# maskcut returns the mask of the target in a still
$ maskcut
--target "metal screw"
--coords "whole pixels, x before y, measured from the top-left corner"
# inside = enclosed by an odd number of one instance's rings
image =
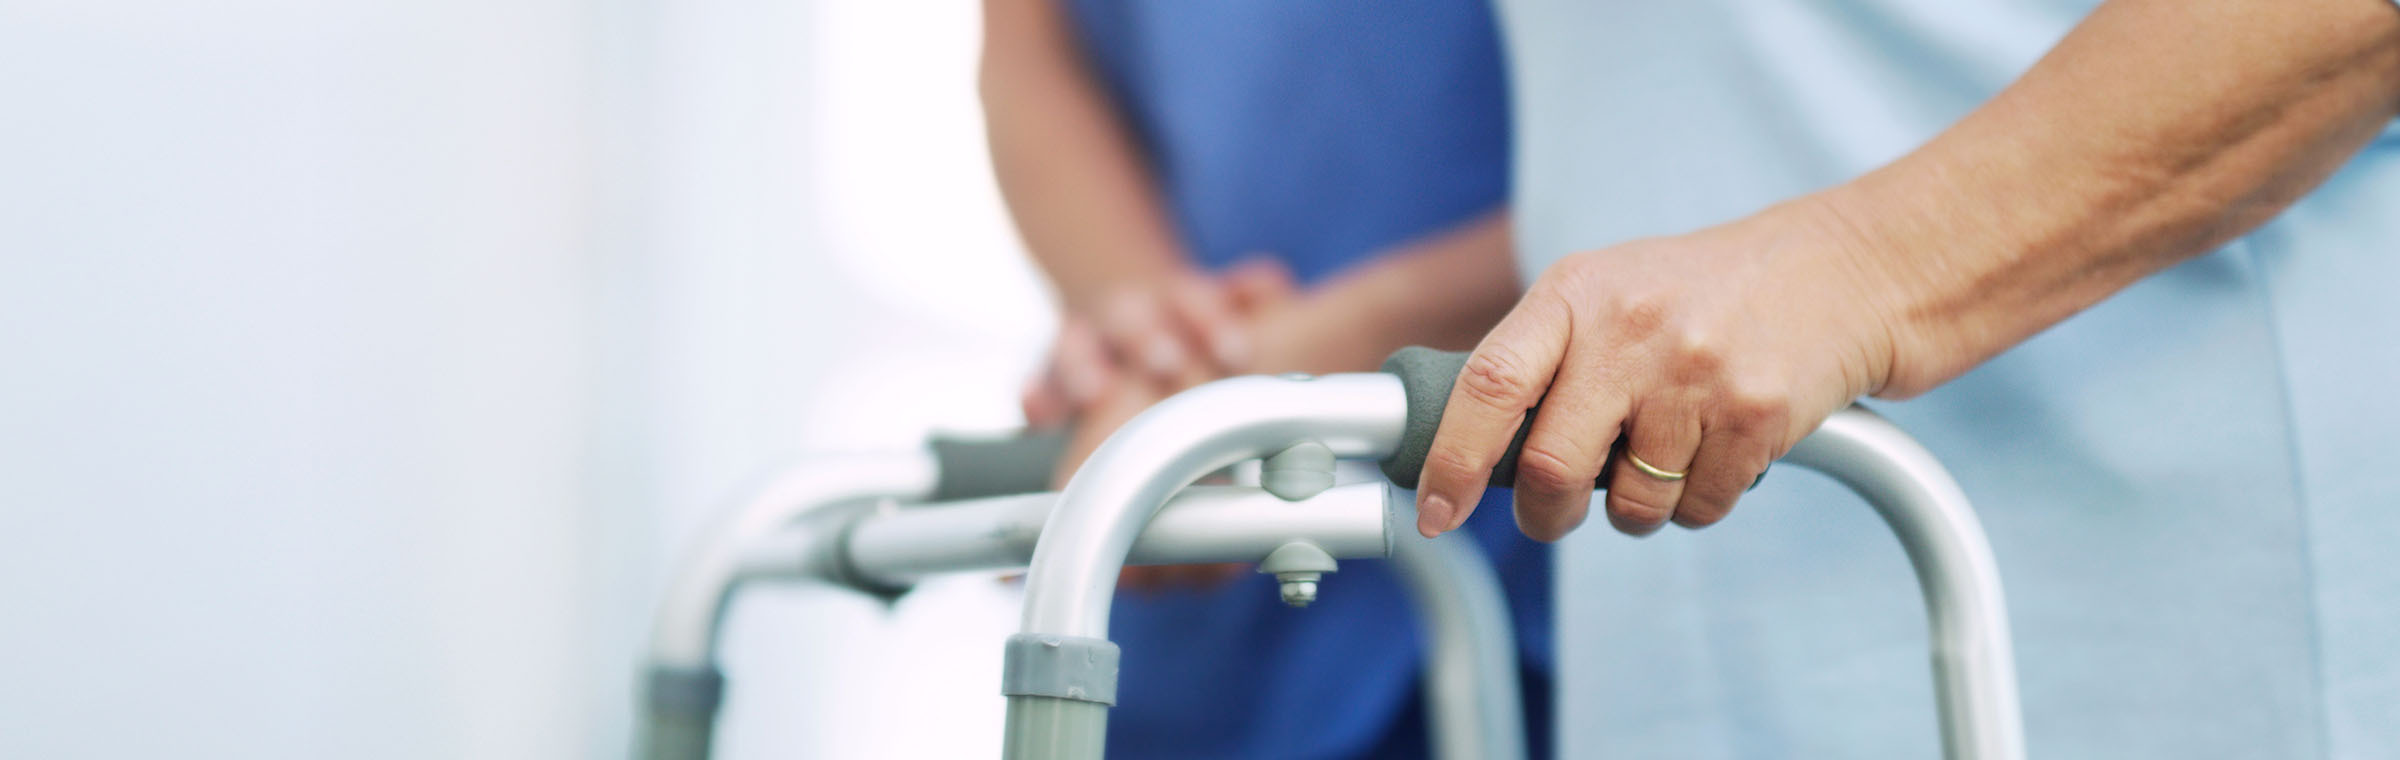
[[[1334,559],[1318,546],[1304,541],[1295,541],[1278,548],[1260,563],[1259,572],[1274,575],[1279,583],[1279,595],[1283,602],[1293,607],[1304,607],[1316,600],[1319,592],[1319,582],[1323,574],[1337,569]]]
[[[1280,592],[1282,601],[1292,607],[1305,607],[1317,599],[1318,585],[1315,580],[1298,580],[1283,580],[1280,585]]]

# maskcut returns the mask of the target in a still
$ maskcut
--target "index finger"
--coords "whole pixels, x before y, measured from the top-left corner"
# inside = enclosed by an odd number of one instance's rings
[[[1430,538],[1463,523],[1480,499],[1492,472],[1520,427],[1527,424],[1526,414],[1546,393],[1563,357],[1569,334],[1569,316],[1562,303],[1536,292],[1511,311],[1471,353],[1452,388],[1423,466],[1418,492],[1419,532]]]

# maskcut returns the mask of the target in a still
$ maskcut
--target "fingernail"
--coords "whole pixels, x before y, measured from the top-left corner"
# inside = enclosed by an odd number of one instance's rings
[[[1440,495],[1426,494],[1421,495],[1418,506],[1420,517],[1418,524],[1420,534],[1427,538],[1434,538],[1449,528],[1435,526],[1439,525],[1446,526],[1451,523],[1450,514],[1452,509],[1448,500]]]
[[[1633,538],[1640,539],[1647,538],[1655,534],[1663,527],[1663,523],[1650,525],[1636,524],[1620,520],[1612,513],[1609,518],[1612,527],[1621,533]]]

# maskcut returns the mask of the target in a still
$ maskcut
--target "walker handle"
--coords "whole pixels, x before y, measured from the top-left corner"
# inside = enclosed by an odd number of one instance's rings
[[[1455,382],[1470,354],[1413,346],[1397,350],[1383,364],[1380,370],[1397,376],[1402,384],[1408,408],[1402,438],[1392,455],[1379,463],[1384,473],[1396,485],[1414,490]],[[1489,482],[1492,487],[1509,488],[1514,486],[1518,459],[1531,427],[1521,424],[1493,470]],[[1595,489],[1606,490],[1623,443],[1621,438],[1613,448],[1595,482]],[[1538,405],[1525,413],[1529,422],[1537,409]]]
[[[1053,490],[1050,481],[1066,443],[1064,431],[1021,431],[1007,437],[968,438],[937,434],[927,444],[937,462],[938,474],[930,501],[945,501],[1035,493]]]

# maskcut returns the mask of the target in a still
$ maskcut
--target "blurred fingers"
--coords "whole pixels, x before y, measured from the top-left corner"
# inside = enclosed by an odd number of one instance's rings
[[[1216,283],[1200,277],[1178,279],[1167,289],[1167,304],[1175,325],[1192,344],[1205,347],[1214,375],[1221,376],[1245,365],[1249,359],[1248,335],[1236,315],[1230,294]]]
[[[1102,306],[1096,325],[1113,358],[1122,364],[1162,381],[1173,381],[1191,361],[1186,351],[1185,340],[1175,326],[1162,296],[1156,291],[1143,289],[1122,291],[1109,298]]]
[[[1295,297],[1299,291],[1296,278],[1281,261],[1263,254],[1255,254],[1224,271],[1220,277],[1235,309],[1241,313],[1248,314],[1266,306]]]
[[[1078,318],[1070,318],[1062,322],[1059,335],[1054,346],[1047,384],[1057,390],[1069,408],[1066,416],[1071,416],[1098,402],[1103,394],[1119,383],[1117,366],[1100,331],[1089,322]]]

